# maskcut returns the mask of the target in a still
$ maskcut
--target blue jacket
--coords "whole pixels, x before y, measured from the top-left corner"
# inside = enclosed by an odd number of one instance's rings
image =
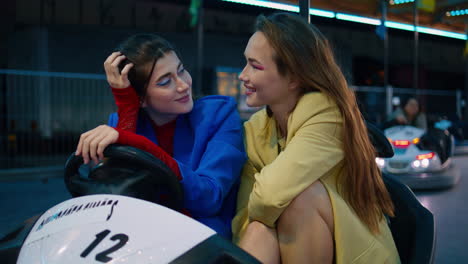
[[[184,205],[196,220],[210,227],[220,234],[229,239],[231,235],[231,221],[234,215],[241,170],[246,159],[243,142],[243,135],[242,124],[233,98],[224,96],[208,96],[195,101],[193,109],[190,113],[179,115],[176,121],[174,140],[173,157],[178,163],[182,177],[181,183],[184,191]],[[139,114],[136,133],[144,136],[156,144],[158,144],[150,118],[145,114]],[[115,127],[118,121],[117,112],[110,115],[108,125]]]

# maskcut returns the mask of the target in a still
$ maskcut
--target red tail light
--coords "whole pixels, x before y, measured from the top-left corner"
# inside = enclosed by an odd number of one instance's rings
[[[434,152],[430,152],[430,153],[418,155],[416,157],[417,160],[430,159],[434,158],[435,154]]]
[[[398,148],[406,148],[411,144],[409,140],[394,140],[393,143],[394,146]]]

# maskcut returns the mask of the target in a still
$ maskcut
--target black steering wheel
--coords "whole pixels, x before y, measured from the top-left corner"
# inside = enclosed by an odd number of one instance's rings
[[[160,204],[175,210],[180,211],[183,207],[183,191],[180,183],[176,176],[161,160],[146,152],[136,148],[128,146],[114,144],[108,146],[104,151],[105,159],[95,166],[83,166],[83,158],[72,153],[68,159],[65,166],[65,183],[67,188],[73,197],[95,194],[115,194],[133,197]]]

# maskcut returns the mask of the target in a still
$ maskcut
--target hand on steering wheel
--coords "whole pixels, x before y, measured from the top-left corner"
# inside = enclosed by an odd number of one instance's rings
[[[109,145],[117,142],[119,134],[115,129],[109,126],[105,125],[101,125],[93,129],[82,134],[79,141],[77,148],[75,152],[75,155],[83,157],[84,164],[88,164],[91,159],[96,165],[99,161],[104,159],[104,155],[103,153],[106,147]]]
[[[67,188],[74,197],[95,194],[116,194],[129,196],[161,204],[178,211],[182,210],[183,206],[183,189],[177,177],[166,164],[156,157],[149,153],[133,147],[113,144],[104,149],[104,154],[106,159],[91,168],[86,177],[82,177],[79,169],[83,163],[83,157],[71,154],[65,165],[65,176],[64,178]],[[162,203],[158,195],[158,190],[163,190],[168,199]]]

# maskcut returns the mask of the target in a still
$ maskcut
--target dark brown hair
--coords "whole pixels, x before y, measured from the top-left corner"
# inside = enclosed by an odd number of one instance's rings
[[[357,104],[354,92],[349,88],[342,72],[336,62],[331,48],[327,39],[316,27],[307,23],[298,16],[286,13],[277,13],[266,17],[262,15],[257,18],[255,31],[262,32],[275,52],[273,58],[277,66],[279,74],[298,80],[302,94],[313,91],[319,91],[331,98],[337,105],[343,118],[344,133],[343,137],[345,174],[341,175],[337,180],[339,191],[354,210],[358,216],[374,234],[379,232],[379,223],[382,219],[382,213],[394,217],[394,209],[392,201],[383,181],[380,171],[375,161],[376,152],[369,138],[367,128]]]
[[[148,83],[158,59],[162,58],[166,53],[172,51],[176,53],[179,58],[180,58],[179,54],[175,48],[165,39],[155,34],[136,34],[123,41],[116,50],[119,51],[126,56],[126,60],[118,66],[122,69],[127,63],[133,63],[134,65],[128,75],[129,80],[139,96],[143,99],[145,97]]]

